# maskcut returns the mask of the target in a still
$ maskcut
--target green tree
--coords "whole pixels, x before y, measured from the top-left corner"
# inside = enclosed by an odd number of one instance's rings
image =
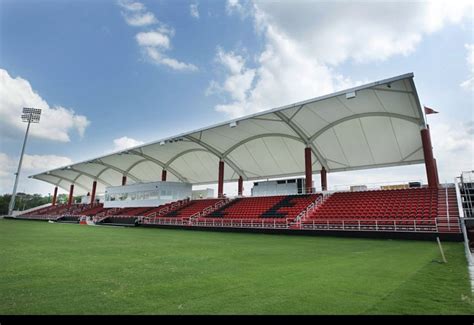
[[[15,205],[14,210],[19,210],[21,211],[46,204],[52,202],[52,198],[50,195],[46,196],[42,196],[41,194],[28,194],[19,192],[16,196],[15,201]],[[8,209],[11,197],[11,194],[5,194],[0,197],[0,215],[5,215],[8,213]]]

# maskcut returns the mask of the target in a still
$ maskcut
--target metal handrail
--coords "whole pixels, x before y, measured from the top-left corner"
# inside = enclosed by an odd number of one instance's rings
[[[396,219],[390,220],[371,219],[363,220],[358,219],[356,220],[336,219],[332,220],[327,219],[307,221],[301,224],[301,229],[309,229],[326,230],[330,229],[351,230],[357,229],[358,230],[367,230],[384,231],[393,231],[428,232],[426,231],[433,232],[433,231],[440,232],[440,227],[445,227],[447,224],[447,218],[439,217],[431,219],[419,221],[415,219],[411,220]],[[459,220],[457,220],[457,226],[460,226]],[[423,223],[431,221],[430,225]],[[453,220],[448,221],[452,224]]]
[[[304,210],[296,217],[294,223],[299,225],[301,222],[307,218],[310,212],[312,212],[324,202],[331,194],[327,193],[323,193],[323,194],[317,197],[314,202],[313,202]]]
[[[352,231],[356,230],[361,231],[384,231],[407,232],[440,232],[440,227],[445,227],[447,223],[447,218],[440,217],[431,219],[419,221],[415,219],[411,220],[396,219],[392,220],[382,220],[378,219],[372,220],[347,220],[343,219],[335,220],[318,220],[306,221],[300,225],[300,229],[307,230],[337,230]],[[290,225],[289,220],[285,219],[280,222],[275,218],[271,219],[259,218],[257,219],[253,218],[247,219],[243,218],[235,219],[231,218],[227,219],[223,218],[210,218],[203,220],[196,218],[192,223],[188,223],[184,220],[180,218],[152,218],[143,217],[142,223],[148,224],[171,225],[210,227],[250,228],[288,229]],[[453,219],[448,221],[453,223]],[[458,219],[457,224],[460,226]]]
[[[148,216],[151,217],[151,218],[163,215],[173,211],[180,207],[181,207],[190,202],[190,199],[188,198],[181,200],[174,202],[169,203],[164,207],[158,211],[152,214]]]
[[[445,187],[445,194],[446,208],[448,223],[448,230],[450,230],[450,224],[449,219],[450,217],[449,212],[449,208],[448,191],[448,187]]]
[[[250,219],[240,218],[237,219],[231,218],[226,219],[222,218],[211,218],[207,220],[198,220],[191,226],[217,227],[222,227],[245,228],[259,228],[282,229],[289,229],[289,224],[288,219],[284,218],[284,222],[278,222],[275,218],[271,219],[259,218],[248,218]]]
[[[469,265],[474,265],[474,260],[469,247],[469,240],[467,235],[467,231],[464,219],[465,217],[464,212],[461,195],[460,188],[463,185],[461,177],[455,179],[455,186],[457,202],[459,215],[459,219],[464,240],[465,254],[466,254]]]

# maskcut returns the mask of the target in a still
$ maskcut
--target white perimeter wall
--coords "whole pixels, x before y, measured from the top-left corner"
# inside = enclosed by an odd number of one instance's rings
[[[260,196],[283,195],[300,194],[304,193],[305,183],[305,179],[301,177],[301,187],[298,191],[298,179],[289,179],[283,180],[267,181],[255,182],[252,191],[252,196]]]
[[[193,190],[192,193],[192,200],[197,199],[204,198],[202,199],[209,198],[214,198],[214,190],[210,188],[205,188],[207,189],[197,190]]]
[[[108,208],[125,207],[136,207],[157,206],[174,201],[192,197],[192,185],[188,183],[174,182],[159,182],[144,183],[121,186],[107,187],[105,193],[105,198],[104,207]]]

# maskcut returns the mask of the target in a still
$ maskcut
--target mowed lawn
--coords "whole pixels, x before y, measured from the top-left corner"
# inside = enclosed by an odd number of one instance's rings
[[[443,243],[448,264],[440,264],[441,257],[436,242],[360,239],[210,232],[143,228],[98,227],[29,221],[0,220],[0,314],[288,314],[474,314],[474,306],[462,243]]]

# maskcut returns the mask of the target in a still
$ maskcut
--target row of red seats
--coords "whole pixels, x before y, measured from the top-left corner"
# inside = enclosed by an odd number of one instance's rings
[[[31,216],[50,215],[55,215],[62,211],[63,211],[67,209],[67,205],[54,205],[56,206],[51,206],[36,210],[26,213],[20,215],[22,216]]]
[[[277,219],[293,219],[310,204],[315,201],[318,195],[286,195],[263,197],[259,197],[239,198],[235,199],[225,206],[208,215],[207,218],[241,219],[256,219],[260,218]]]
[[[107,209],[103,207],[103,204],[100,204],[96,206],[82,212],[81,214],[83,215],[90,216],[94,216],[99,213],[100,213]]]
[[[414,219],[406,220],[402,220],[396,219],[392,220],[382,219],[372,220],[374,219],[366,220],[342,219],[314,219],[312,220],[306,220],[302,222],[303,226],[306,225],[313,225],[317,226],[319,225],[324,226],[331,225],[358,226],[359,224],[362,226],[381,226],[385,225],[396,226],[402,225],[419,226],[424,226],[429,225],[433,226],[436,225],[436,221],[434,219],[412,220]]]
[[[90,209],[90,205],[86,204],[73,204],[69,206],[65,204],[61,205],[51,206],[30,212],[21,215],[22,217],[35,216],[42,216],[40,215],[49,216],[72,215],[79,215],[85,212]]]
[[[421,218],[422,220],[426,218],[435,218],[437,215],[437,190],[425,188],[419,189],[388,190],[374,191],[348,192],[333,193],[328,199],[309,216],[308,221],[315,219],[333,219],[342,217],[346,219],[385,218],[395,218],[399,217],[408,218]]]
[[[260,197],[238,198],[233,200],[226,206],[208,215],[207,217],[212,218],[216,217],[219,218],[235,218],[244,219],[259,218],[261,214],[265,213],[266,211],[270,209],[276,204],[282,200],[286,196],[274,196],[270,197]]]

